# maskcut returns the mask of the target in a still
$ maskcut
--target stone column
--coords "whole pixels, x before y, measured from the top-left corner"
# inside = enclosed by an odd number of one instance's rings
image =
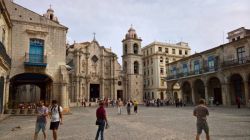
[[[4,109],[8,109],[9,97],[9,79],[5,79],[4,90],[3,104],[4,106],[3,107],[3,112],[4,110]]]
[[[208,104],[209,101],[208,90],[208,86],[205,86],[205,99]]]
[[[101,82],[101,91],[100,95],[101,93],[100,98],[103,99],[104,99],[105,93],[104,95],[105,91],[105,87],[104,80],[102,77]]]
[[[67,83],[62,83],[61,86],[61,91],[60,95],[61,93],[60,99],[61,105],[63,108],[64,112],[69,112],[68,97],[67,87]]]
[[[80,87],[79,82],[79,77],[77,75],[76,80],[75,90],[76,94],[76,101],[78,107],[79,105],[79,91]]]
[[[229,84],[227,83],[223,83],[222,86],[222,99],[223,105],[227,106],[231,105],[231,102],[229,88]]]
[[[195,99],[194,87],[192,83],[191,85],[191,92],[193,105],[195,105],[196,104]]]
[[[246,102],[246,106],[250,107],[249,98],[249,82],[248,81],[244,81],[244,86],[245,96]]]

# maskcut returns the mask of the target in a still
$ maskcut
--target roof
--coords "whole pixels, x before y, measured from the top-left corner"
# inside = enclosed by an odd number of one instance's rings
[[[190,47],[187,45],[183,46],[185,45],[180,45],[180,43],[186,44],[188,44],[184,42],[180,42],[176,44],[165,43],[163,42],[155,41],[151,43],[142,48],[142,50],[146,49],[147,48],[155,45],[168,46],[169,47],[182,48],[190,50]]]
[[[48,25],[56,27],[63,28],[67,30],[68,29],[67,27],[47,18],[35,12],[28,9],[13,2],[9,0],[4,0],[4,1],[6,5],[7,11],[8,11],[10,15],[10,19],[16,21],[20,21],[34,23],[45,25]]]

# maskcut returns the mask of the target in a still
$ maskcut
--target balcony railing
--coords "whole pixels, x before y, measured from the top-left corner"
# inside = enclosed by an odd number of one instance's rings
[[[45,55],[35,54],[25,53],[25,60],[24,65],[27,66],[33,66],[42,67],[46,67],[47,65],[47,56]]]
[[[0,44],[0,55],[6,62],[9,67],[11,66],[11,59],[7,53],[5,48],[3,44],[2,43],[1,41]]]
[[[222,67],[228,67],[235,66],[247,63],[250,63],[250,56],[245,56],[247,57],[244,57],[240,59],[236,59],[225,61],[222,63]]]

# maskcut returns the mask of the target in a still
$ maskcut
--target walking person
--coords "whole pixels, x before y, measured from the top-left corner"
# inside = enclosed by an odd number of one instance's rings
[[[205,101],[204,99],[200,99],[199,101],[199,105],[195,107],[194,112],[193,110],[193,115],[197,117],[197,123],[196,121],[197,131],[196,140],[199,140],[200,138],[200,136],[202,132],[203,129],[206,134],[206,140],[210,140],[209,131],[209,129],[207,121],[207,117],[209,114],[208,108],[205,105]]]
[[[108,127],[108,123],[107,119],[106,110],[104,108],[104,104],[105,103],[101,102],[99,103],[99,107],[96,111],[96,116],[97,118],[96,125],[98,125],[98,129],[96,135],[95,140],[98,140],[99,136],[100,133],[101,136],[101,140],[104,140],[104,131],[105,125],[106,123],[106,128]]]
[[[121,99],[119,99],[117,104],[118,110],[118,114],[121,115],[122,114],[122,110],[123,102],[122,103]]]
[[[50,130],[52,130],[53,134],[53,140],[57,140],[57,131],[59,127],[60,123],[61,125],[63,124],[62,115],[62,111],[63,111],[62,107],[58,105],[56,100],[52,100],[52,105],[50,111],[49,109],[49,113],[51,120],[50,126]]]
[[[130,99],[127,103],[127,114],[130,115],[131,113],[131,109],[132,103],[131,105]]]
[[[45,106],[44,105],[43,101],[40,101],[37,108],[37,114],[36,125],[35,129],[34,140],[37,140],[38,134],[41,129],[42,129],[43,134],[44,136],[44,140],[46,140],[46,131],[45,133],[46,129],[47,120],[48,112],[48,108]]]
[[[134,113],[137,114],[138,107],[138,103],[135,99],[134,101]]]

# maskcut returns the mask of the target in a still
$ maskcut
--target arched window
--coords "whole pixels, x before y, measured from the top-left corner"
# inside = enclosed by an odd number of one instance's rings
[[[162,64],[163,61],[163,57],[160,57],[160,61]]]
[[[125,44],[124,47],[124,54],[127,54],[127,44]]]
[[[134,63],[134,74],[139,74],[139,64],[136,60]]]
[[[136,43],[133,45],[134,53],[134,54],[138,54],[138,45]]]
[[[165,64],[168,64],[169,63],[169,59],[167,57],[165,60]]]

